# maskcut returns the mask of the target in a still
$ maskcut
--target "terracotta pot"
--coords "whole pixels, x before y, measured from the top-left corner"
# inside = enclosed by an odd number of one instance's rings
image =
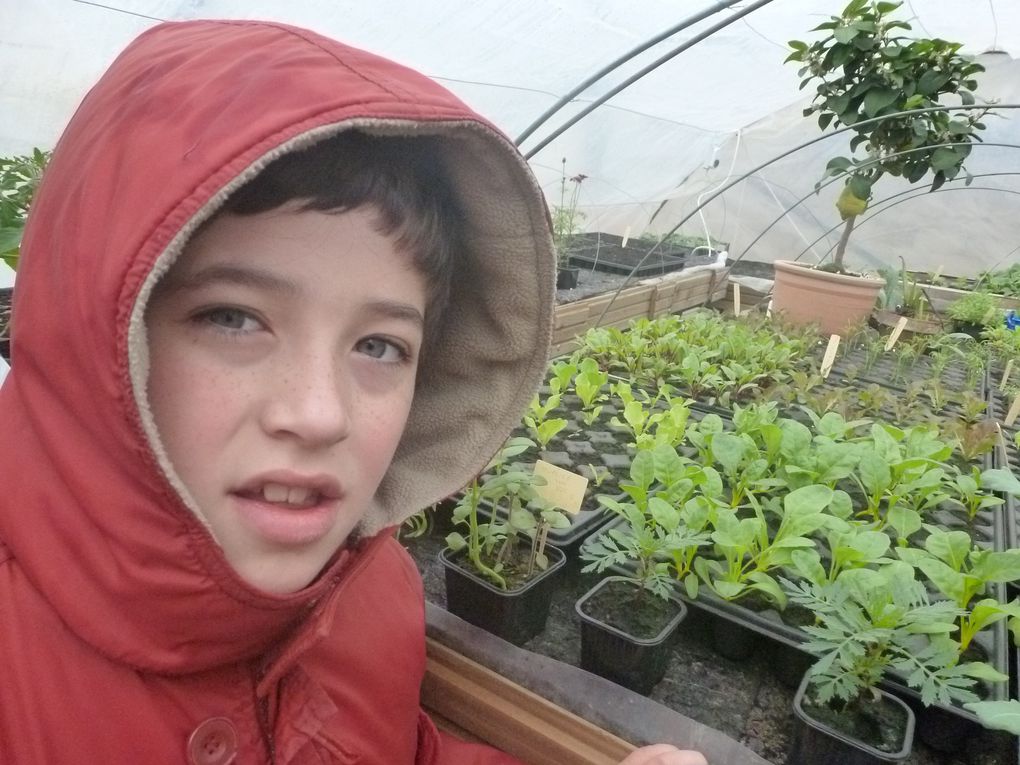
[[[825,334],[843,333],[848,326],[858,324],[867,319],[874,307],[878,296],[884,284],[883,280],[837,274],[816,270],[806,265],[788,261],[775,261],[775,284],[773,294],[773,311],[782,314],[785,319],[795,324],[817,324]]]

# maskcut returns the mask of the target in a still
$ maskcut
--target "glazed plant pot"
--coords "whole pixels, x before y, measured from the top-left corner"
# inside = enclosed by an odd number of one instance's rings
[[[859,324],[869,317],[884,284],[882,280],[825,272],[791,261],[776,261],[773,297],[773,311],[782,314],[787,321],[800,325],[817,324],[825,334],[843,333],[849,326]]]
[[[794,735],[787,765],[877,765],[883,763],[897,763],[906,761],[911,752],[915,721],[913,712],[903,701],[879,689],[880,700],[876,702],[874,718],[900,722],[898,742],[883,746],[877,742],[864,741],[828,722],[818,721],[806,707],[806,695],[809,683],[809,677],[806,673],[794,699]],[[841,723],[840,728],[846,727]]]
[[[636,636],[629,631],[634,626],[615,624],[615,617],[603,615],[606,601],[625,604],[634,597],[634,583],[622,577],[608,577],[601,581],[578,600],[574,606],[581,620],[581,667],[646,696],[664,676],[672,650],[672,638],[687,613],[686,607],[678,597],[672,596],[666,601],[651,595],[651,602],[658,607],[654,613],[645,614],[648,635]],[[630,608],[628,618],[642,618],[636,609]]]
[[[503,590],[458,564],[465,558],[464,552],[452,553],[444,549],[440,554],[440,560],[445,570],[447,610],[474,625],[482,628],[515,645],[521,645],[545,629],[555,582],[555,574],[565,565],[566,557],[561,551],[548,545],[544,551],[549,559],[549,568],[538,572],[521,587],[513,590]]]

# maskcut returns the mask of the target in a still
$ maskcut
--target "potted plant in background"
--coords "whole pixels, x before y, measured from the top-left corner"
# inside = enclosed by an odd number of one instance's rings
[[[1004,312],[995,296],[985,292],[971,292],[950,305],[947,311],[956,332],[967,334],[979,340],[984,329],[1003,323]]]
[[[844,176],[843,188],[836,205],[844,224],[831,264],[814,268],[789,261],[776,261],[774,308],[796,323],[819,323],[825,332],[840,332],[869,315],[883,282],[848,273],[843,266],[847,245],[857,219],[867,208],[876,182],[885,175],[901,177],[913,184],[932,174],[931,190],[958,176],[980,130],[986,110],[917,112],[913,110],[942,106],[949,97],[959,98],[961,105],[974,105],[975,74],[984,71],[981,65],[957,53],[962,45],[938,39],[911,39],[900,33],[912,29],[906,22],[889,18],[902,3],[876,0],[853,0],[837,15],[814,29],[828,33],[811,44],[793,39],[789,44],[792,51],[786,60],[800,63],[801,89],[818,80],[812,105],[805,109],[805,116],[817,114],[819,128],[850,126],[850,156],[836,156],[827,163],[823,177]]]
[[[453,512],[453,523],[468,526],[466,536],[454,531],[446,537],[447,548],[439,554],[445,570],[447,610],[518,646],[544,629],[552,597],[552,575],[567,561],[563,552],[546,544],[547,529],[569,527],[569,521],[565,515],[540,500],[534,487],[543,479],[507,463],[536,445],[528,438],[511,438],[490,462],[483,476],[476,478],[464,492]],[[483,500],[491,504],[492,513],[488,521],[482,523],[478,510]]]
[[[51,153],[36,148],[31,155],[0,158],[0,259],[16,271],[25,222],[31,201],[37,189]],[[0,354],[5,360],[10,360],[10,310],[13,288],[0,288]]]
[[[560,204],[554,207],[552,213],[553,237],[557,255],[557,289],[572,289],[578,285],[579,268],[570,266],[571,248],[574,238],[579,232],[581,223],[585,216],[577,209],[581,184],[588,176],[580,174],[568,178],[566,174],[566,158],[562,158]],[[568,181],[573,185],[568,192]]]

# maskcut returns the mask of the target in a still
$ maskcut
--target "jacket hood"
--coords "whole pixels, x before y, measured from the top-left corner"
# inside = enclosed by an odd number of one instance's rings
[[[164,454],[146,402],[147,350],[143,315],[149,295],[196,229],[229,195],[279,155],[353,127],[375,134],[440,135],[445,161],[463,216],[462,246],[441,339],[425,356],[409,421],[395,459],[360,530],[369,537],[457,490],[481,469],[516,423],[545,370],[553,304],[555,263],[543,197],[523,159],[504,136],[436,83],[402,66],[298,28],[263,22],[193,21],[158,25],[132,42],[83,101],[54,151],[28,221],[14,302],[12,371],[0,392],[0,486],[0,541],[9,548],[26,578],[53,604],[66,624],[104,653],[141,668],[181,673],[256,655],[281,638],[338,580],[341,565],[357,565],[357,550],[299,593],[277,597],[250,588],[232,572]]]

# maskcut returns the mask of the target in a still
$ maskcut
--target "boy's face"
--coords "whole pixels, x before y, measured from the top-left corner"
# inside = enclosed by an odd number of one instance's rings
[[[251,585],[275,593],[290,593],[310,584],[366,512],[400,439],[412,401],[426,302],[426,280],[390,238],[375,232],[373,211],[365,208],[335,215],[284,208],[252,216],[221,215],[199,232],[156,290],[147,312],[151,365],[148,389],[154,420],[171,462],[207,519],[231,566]]]

